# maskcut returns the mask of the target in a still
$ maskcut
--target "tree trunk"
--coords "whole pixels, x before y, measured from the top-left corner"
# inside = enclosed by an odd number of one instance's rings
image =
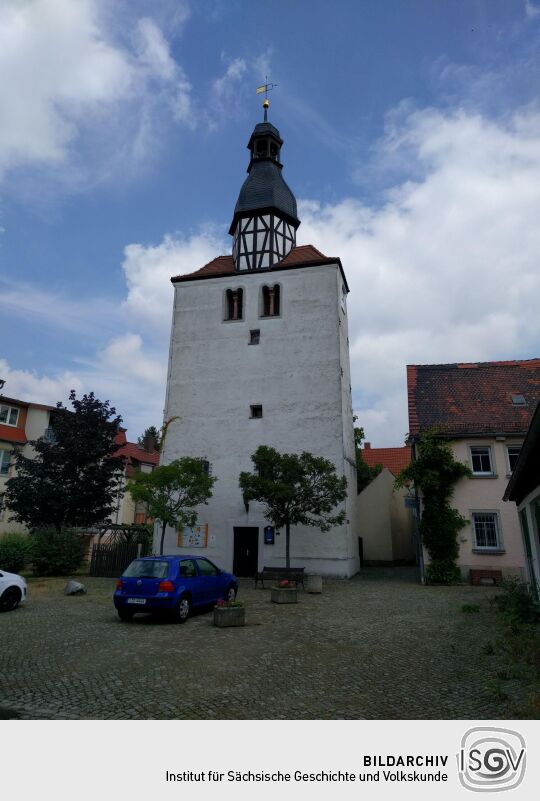
[[[162,527],[161,537],[160,546],[160,555],[163,555],[164,540],[165,536],[166,526],[166,522],[163,522]]]
[[[289,568],[290,566],[290,524],[288,521],[286,524],[286,567]]]

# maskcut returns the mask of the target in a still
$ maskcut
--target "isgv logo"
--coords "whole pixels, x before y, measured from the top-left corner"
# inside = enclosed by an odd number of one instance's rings
[[[457,755],[459,778],[462,785],[468,790],[482,792],[493,792],[513,789],[519,785],[524,777],[526,765],[526,746],[524,738],[516,731],[500,728],[476,727],[467,731],[462,738],[460,751]]]

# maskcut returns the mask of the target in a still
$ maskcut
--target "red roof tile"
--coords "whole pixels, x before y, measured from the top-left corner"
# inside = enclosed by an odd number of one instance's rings
[[[17,428],[8,425],[0,424],[0,440],[9,442],[22,443],[26,443],[27,439],[24,430]]]
[[[293,248],[289,254],[280,262],[273,266],[270,270],[278,270],[290,267],[313,265],[340,263],[338,258],[333,258],[327,257],[312,245],[305,245]],[[234,274],[234,264],[232,256],[219,256],[198,270],[192,273],[176,276],[171,279],[172,283],[202,278],[206,278],[219,277]]]
[[[134,462],[151,464],[155,465],[159,464],[159,451],[147,451],[136,443],[127,442],[114,453],[114,457],[122,456],[130,463]]]
[[[415,435],[430,428],[437,428],[450,435],[516,434],[524,435],[540,397],[540,358],[530,360],[429,365],[407,365],[407,374],[410,435]],[[513,405],[512,397],[522,395],[526,405]]]
[[[373,468],[379,464],[388,469],[396,476],[406,467],[410,464],[412,456],[410,446],[402,446],[404,447],[382,448],[378,448],[364,447],[361,451],[362,456],[366,464]]]

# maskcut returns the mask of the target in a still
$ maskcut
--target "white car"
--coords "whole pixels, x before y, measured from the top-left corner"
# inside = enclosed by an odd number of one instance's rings
[[[10,611],[26,600],[27,592],[27,585],[25,580],[21,576],[0,570],[0,612]]]

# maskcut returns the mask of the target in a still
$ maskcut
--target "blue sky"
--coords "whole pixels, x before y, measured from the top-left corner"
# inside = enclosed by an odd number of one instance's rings
[[[520,0],[381,0],[252,3],[245,0],[114,0],[4,0],[0,8],[0,89],[0,372],[8,395],[44,402],[64,401],[71,387],[110,398],[124,418],[132,439],[148,424],[161,424],[172,293],[168,277],[195,269],[231,247],[227,231],[247,163],[246,142],[262,111],[254,89],[267,75],[279,85],[272,94],[270,117],[283,134],[285,175],[300,204],[299,243],[311,242],[327,254],[341,256],[351,287],[349,319],[354,408],[373,446],[402,444],[407,427],[405,364],[539,356],[540,158],[539,76],[540,3]]]

